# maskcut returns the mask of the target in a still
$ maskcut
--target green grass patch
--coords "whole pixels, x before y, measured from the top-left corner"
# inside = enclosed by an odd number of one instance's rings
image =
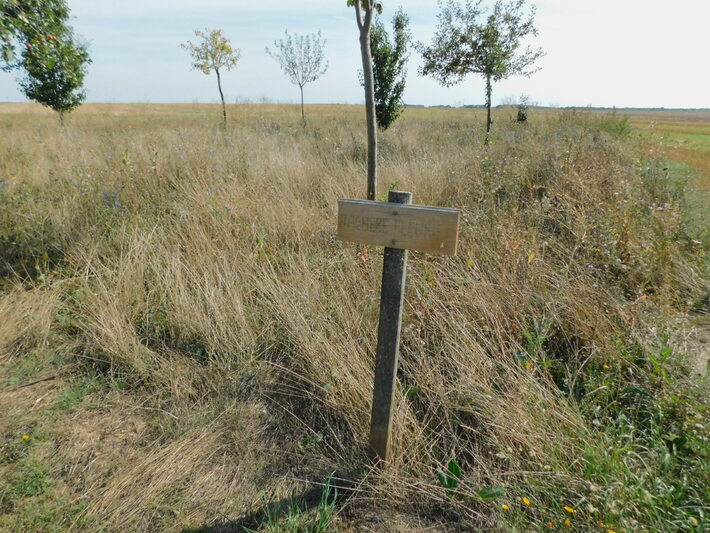
[[[96,524],[93,524],[91,518],[86,516],[83,512],[87,506],[84,502],[69,501],[62,496],[55,494],[50,490],[41,495],[29,498],[16,502],[13,507],[13,512],[5,514],[0,513],[0,531],[7,532],[57,533],[67,531],[70,527],[77,528],[81,531],[96,531]]]
[[[17,359],[10,369],[8,378],[6,380],[6,385],[10,386],[24,383],[31,380],[39,375],[43,371],[53,367],[53,363],[57,360],[54,352],[44,350],[36,349]]]
[[[325,482],[319,500],[313,509],[304,497],[293,497],[286,502],[275,505],[267,503],[264,508],[265,519],[257,529],[244,528],[244,531],[255,533],[324,533],[328,531],[333,519],[336,509],[338,493],[331,486],[332,478],[328,477]]]
[[[98,377],[94,374],[89,374],[76,379],[70,383],[69,387],[64,390],[60,395],[58,405],[61,410],[70,411],[82,403],[86,397],[100,388],[100,382]]]
[[[706,151],[710,151],[710,133],[687,133],[663,132],[658,134],[662,136],[663,140],[667,143],[677,144],[678,143],[697,149]]]
[[[587,485],[571,500],[568,488],[544,476],[525,476],[509,487],[506,498],[500,499],[501,517],[514,532],[534,527],[542,531],[550,524],[560,529],[567,522],[578,531],[593,531],[601,526],[616,531],[705,531],[710,524],[710,410],[707,383],[688,387],[686,366],[682,356],[666,345],[655,352],[644,352],[633,346],[623,357],[628,360],[625,366],[592,364],[587,367],[584,378],[585,392],[577,406],[589,424],[590,432],[577,462]]]
[[[19,474],[13,479],[9,483],[4,490],[4,493],[16,498],[35,496],[43,494],[49,486],[49,478],[46,469],[32,462],[28,462],[21,469]]]

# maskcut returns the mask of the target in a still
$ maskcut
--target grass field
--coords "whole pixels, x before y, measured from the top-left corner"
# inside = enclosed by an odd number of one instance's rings
[[[580,111],[532,110],[527,125],[512,122],[513,110],[497,110],[491,144],[484,145],[484,110],[411,108],[380,140],[380,199],[391,189],[413,191],[415,203],[459,208],[463,215],[457,258],[414,253],[410,255],[396,405],[393,459],[381,470],[370,463],[367,448],[382,250],[341,243],[335,237],[337,199],[364,197],[366,145],[363,110],[356,106],[308,106],[305,128],[297,106],[231,105],[225,131],[216,105],[92,104],[81,107],[61,130],[55,115],[30,104],[0,105],[0,532],[464,531],[701,532],[710,528],[710,439],[708,381],[701,376],[710,293],[710,236],[703,207],[707,182],[706,113],[621,116]]]
[[[651,145],[657,146],[661,156],[666,159],[676,174],[683,177],[695,193],[687,198],[691,205],[692,219],[690,223],[703,233],[710,228],[710,111],[690,111],[671,110],[651,112],[632,112],[629,116],[629,123],[636,130],[642,133],[644,140]]]
[[[649,139],[661,146],[664,154],[668,159],[687,166],[694,170],[693,185],[696,189],[710,192],[710,111],[688,111],[670,110],[651,112],[630,112],[629,116],[631,125],[636,129],[649,135]]]

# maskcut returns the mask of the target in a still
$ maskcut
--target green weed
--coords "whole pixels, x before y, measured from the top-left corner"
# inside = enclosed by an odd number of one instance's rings
[[[459,484],[461,477],[461,469],[458,463],[455,459],[451,459],[448,463],[445,471],[441,469],[437,469],[436,474],[440,484],[447,492],[447,496],[450,497],[454,494]]]
[[[268,533],[324,533],[328,531],[332,523],[336,508],[338,495],[337,490],[332,488],[332,474],[325,480],[319,501],[314,510],[309,510],[306,502],[301,498],[296,498],[289,501],[285,509],[274,508],[267,503],[265,507],[265,519],[259,527],[255,530],[244,528],[244,531]]]
[[[13,498],[21,498],[42,495],[50,485],[48,474],[45,468],[40,466],[33,462],[27,462],[21,468],[18,474],[13,477],[6,486],[0,489],[0,496],[7,495]]]
[[[633,130],[631,126],[629,117],[619,114],[615,109],[612,112],[599,119],[599,129],[615,137],[624,138],[629,136]]]
[[[99,389],[99,382],[97,376],[93,374],[89,374],[72,382],[61,394],[59,400],[58,405],[61,410],[70,411],[83,402],[85,397]]]

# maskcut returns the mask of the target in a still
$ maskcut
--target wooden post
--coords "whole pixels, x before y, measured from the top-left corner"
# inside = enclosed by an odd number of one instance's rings
[[[457,209],[411,205],[412,193],[391,191],[387,202],[341,199],[338,203],[338,236],[340,240],[376,246],[385,246],[384,255],[374,386],[369,443],[375,460],[389,461],[393,405],[396,380],[408,249],[443,255],[456,255],[459,223],[461,213]]]
[[[404,249],[385,247],[384,254],[376,362],[371,417],[371,427],[369,441],[371,449],[379,460],[388,461],[389,457],[394,395],[398,361],[403,302],[406,277],[406,268],[408,251]],[[389,203],[411,204],[412,196],[411,192],[390,191],[388,198]]]

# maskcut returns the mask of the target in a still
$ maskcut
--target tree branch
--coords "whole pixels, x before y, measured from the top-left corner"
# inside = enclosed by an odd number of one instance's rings
[[[363,26],[368,30],[371,26],[372,19],[374,8],[372,1],[373,0],[366,0],[368,3],[368,7],[365,12],[365,18],[363,24]]]
[[[362,16],[360,2],[360,0],[356,0],[354,4],[355,6],[356,19],[359,30],[362,31],[364,27],[364,22]]]

